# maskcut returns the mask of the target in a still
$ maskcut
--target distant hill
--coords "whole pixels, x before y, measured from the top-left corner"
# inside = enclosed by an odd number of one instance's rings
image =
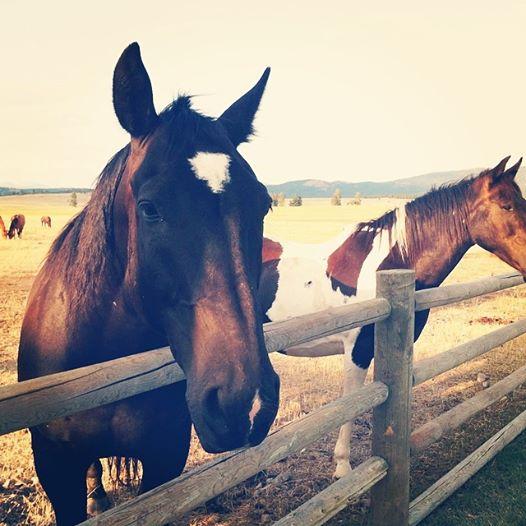
[[[330,198],[336,189],[340,190],[344,198],[354,197],[358,191],[363,197],[380,197],[385,196],[408,197],[415,197],[425,193],[435,186],[458,181],[468,176],[479,173],[482,169],[476,167],[475,169],[434,172],[411,177],[379,182],[368,181],[358,182],[336,181],[327,181],[316,179],[307,179],[290,181],[279,184],[266,184],[269,193],[284,193],[287,198],[299,195],[305,198]],[[92,192],[91,188],[58,187],[54,188],[43,187],[19,188],[8,186],[4,186],[0,185],[0,195],[15,195],[49,193],[83,193]],[[526,166],[519,170],[517,181],[522,190],[526,194]]]
[[[54,194],[59,193],[87,193],[92,191],[92,189],[86,188],[73,188],[75,187],[67,188],[62,187],[54,188],[25,188],[27,187],[21,188],[8,187],[0,186],[0,196],[15,195],[37,194],[52,193]]]
[[[309,179],[290,181],[280,184],[273,184],[267,185],[268,193],[284,193],[287,198],[299,195],[306,198],[313,197],[319,198],[332,196],[335,190],[339,188],[344,198],[353,197],[358,192],[365,197],[397,196],[402,197],[415,197],[425,193],[435,186],[458,181],[468,176],[479,173],[482,169],[478,169],[449,171],[429,173],[417,176],[390,181],[376,182],[369,181],[361,182],[334,181],[330,182],[316,179]],[[521,168],[517,177],[518,182],[522,189],[526,190],[526,168]]]

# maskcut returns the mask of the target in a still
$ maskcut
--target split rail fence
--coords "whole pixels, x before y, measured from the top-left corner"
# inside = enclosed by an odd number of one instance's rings
[[[83,523],[87,525],[159,525],[179,520],[183,515],[315,441],[366,411],[373,409],[373,431],[372,456],[345,477],[335,482],[275,524],[281,526],[322,524],[348,505],[350,500],[371,489],[371,526],[416,525],[526,428],[526,411],[513,420],[413,501],[409,500],[410,451],[419,451],[431,444],[526,381],[526,366],[412,432],[410,428],[412,387],[462,364],[526,332],[526,318],[413,365],[413,337],[415,312],[450,304],[523,284],[523,277],[515,273],[415,292],[414,273],[405,269],[377,272],[377,297],[280,322],[268,324],[265,328],[267,351],[273,352],[369,324],[375,323],[375,362],[373,382],[349,395],[340,398],[274,431],[258,446],[218,456],[212,461]],[[0,434],[5,434],[119,400],[183,380],[183,372],[175,363],[168,347],[0,388]]]

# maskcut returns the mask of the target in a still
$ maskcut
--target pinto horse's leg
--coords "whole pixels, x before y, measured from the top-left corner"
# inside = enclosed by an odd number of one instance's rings
[[[36,471],[40,482],[52,504],[55,514],[57,526],[72,526],[86,520],[86,472],[90,461],[77,451],[73,451],[49,440],[37,430],[32,430],[32,444]]]
[[[336,463],[335,471],[333,477],[340,478],[351,472],[350,458],[352,431],[352,421],[349,421],[340,428],[338,439],[335,446],[334,455],[334,459]],[[365,380],[367,374],[367,370],[360,367],[353,363],[350,354],[345,354],[345,366],[343,388],[343,396],[347,395],[351,393],[362,386]]]
[[[103,471],[102,464],[98,458],[96,461],[92,463],[87,472],[86,482],[87,492],[87,513],[91,516],[96,516],[107,510],[111,507],[111,503],[107,495],[102,482],[102,477]]]
[[[359,343],[362,350],[366,344],[369,337],[368,331],[365,327],[342,335],[345,350],[344,363],[343,397],[347,395],[363,386],[371,359],[365,360],[358,359],[356,352]],[[352,469],[350,463],[350,458],[352,431],[352,426],[353,422],[349,421],[341,427],[334,451],[334,459],[336,463],[336,467],[333,476],[336,478],[340,478],[350,473]]]

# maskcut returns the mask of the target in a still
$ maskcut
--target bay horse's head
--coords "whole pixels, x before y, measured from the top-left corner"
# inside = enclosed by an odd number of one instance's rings
[[[150,80],[141,59],[139,46],[134,42],[124,51],[115,68],[113,86],[114,108],[120,123],[131,135],[130,150],[114,204],[116,242],[125,261],[136,267],[131,280],[139,295],[140,308],[149,323],[166,336],[174,355],[187,377],[187,402],[195,428],[205,449],[216,452],[259,443],[266,435],[277,411],[279,392],[279,380],[271,365],[264,343],[261,316],[256,297],[261,261],[263,220],[271,205],[269,194],[236,148],[252,134],[252,123],[262,97],[269,73],[268,68],[256,85],[215,120],[193,111],[188,97],[180,97],[159,115],[155,111]]]
[[[486,171],[473,180],[471,187],[471,201],[468,227],[472,241],[491,252],[526,276],[526,201],[523,197],[520,188],[514,180],[521,164],[522,158],[513,166],[506,170],[507,157],[492,169]]]

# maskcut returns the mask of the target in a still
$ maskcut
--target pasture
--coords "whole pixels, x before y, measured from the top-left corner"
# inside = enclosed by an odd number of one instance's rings
[[[0,385],[16,382],[16,357],[18,336],[26,298],[33,278],[53,238],[70,217],[79,210],[87,197],[79,194],[79,207],[75,209],[67,205],[69,195],[36,195],[0,198],[0,214],[6,221],[14,212],[26,214],[27,223],[22,240],[0,241]],[[228,492],[191,515],[187,522],[196,526],[270,523],[282,516],[328,484],[332,473],[331,457],[335,434],[278,464],[249,482]],[[431,356],[517,319],[523,315],[524,290],[519,288],[432,311],[429,322],[415,349],[415,360]],[[488,374],[492,384],[526,362],[520,352],[526,340],[522,337],[434,380],[417,387],[414,392],[414,427],[418,426],[481,389],[476,376],[481,372]],[[47,525],[52,523],[51,509],[43,495],[33,472],[28,433],[24,431],[0,437],[0,523]],[[325,240],[339,233],[344,225],[375,217],[398,204],[395,200],[363,200],[361,206],[345,206],[331,207],[327,200],[305,200],[304,207],[277,207],[268,215],[265,226],[266,234],[271,238],[313,242]],[[413,493],[418,493],[525,408],[526,390],[520,388],[462,428],[431,447],[413,461]],[[273,356],[272,360],[282,380],[282,398],[275,426],[282,425],[336,397],[341,386],[342,356],[314,359]],[[508,271],[507,266],[480,249],[472,249],[448,279],[449,283],[470,280]],[[370,435],[369,416],[358,418],[352,454],[353,465],[367,457]],[[332,520],[331,524],[347,523],[360,524],[364,522],[366,503],[363,499]],[[210,457],[200,449],[194,436],[188,467],[201,463]],[[51,230],[40,227],[41,215],[50,215],[54,222]],[[116,500],[125,498],[127,491],[118,489],[113,495]]]

